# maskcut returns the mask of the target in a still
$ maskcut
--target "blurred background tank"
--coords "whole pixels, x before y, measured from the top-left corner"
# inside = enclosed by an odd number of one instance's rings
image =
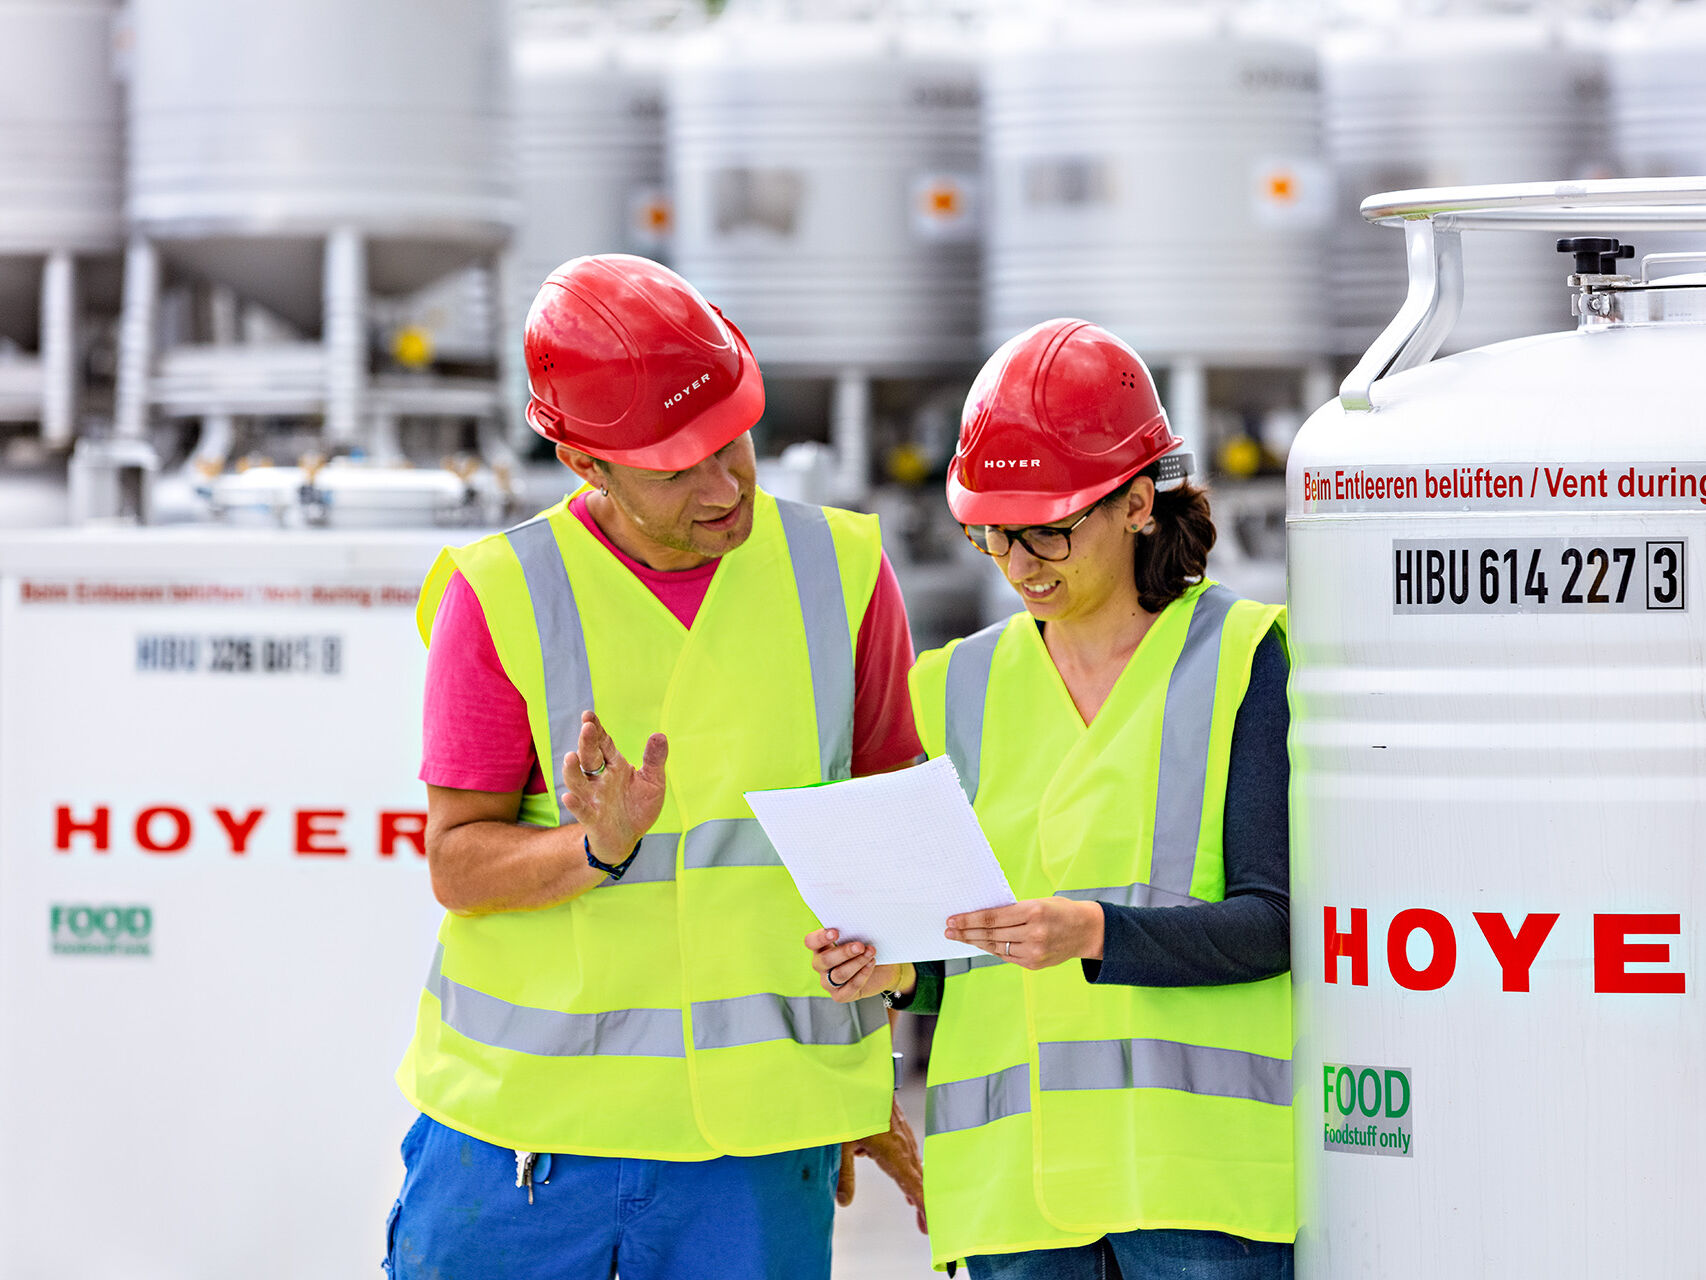
[[[1330,288],[1335,352],[1358,356],[1395,314],[1405,294],[1405,256],[1396,238],[1363,222],[1357,211],[1361,199],[1378,191],[1609,176],[1604,57],[1597,47],[1605,33],[1572,23],[1568,5],[1395,0],[1352,10],[1359,15],[1329,31],[1321,42],[1328,142],[1338,181]],[[1464,247],[1469,288],[1449,351],[1566,327],[1570,318],[1549,244],[1470,239]]]
[[[519,345],[522,325],[538,286],[560,263],[585,254],[625,251],[669,262],[673,214],[665,178],[664,74],[669,51],[683,29],[700,25],[704,8],[688,0],[579,0],[570,4],[532,1],[518,6],[512,65],[520,219],[506,301],[506,341]],[[510,426],[525,436],[527,429],[519,414],[525,390],[518,390]]]
[[[828,414],[837,455],[833,494],[857,502],[868,492],[873,471],[871,378],[968,378],[977,358],[978,92],[971,25],[948,5],[733,3],[720,19],[679,46],[669,81],[670,168],[677,207],[675,265],[744,330],[770,382],[785,379],[835,379]],[[775,405],[786,420],[792,395],[784,389]]]
[[[37,501],[63,485],[61,467],[52,455],[70,446],[80,415],[100,408],[110,393],[110,358],[104,380],[90,374],[94,348],[118,311],[118,254],[122,239],[121,189],[123,145],[122,97],[114,65],[115,5],[107,0],[0,0],[0,424],[29,424],[51,453],[24,444],[9,450],[0,467],[0,527],[63,518],[63,503]]]
[[[1321,143],[1316,52],[1290,21],[1263,5],[1120,4],[1097,0],[1067,3],[1022,5],[992,27],[986,66],[989,208],[984,335],[986,348],[1052,315],[1080,315],[1117,331],[1165,376],[1162,390],[1175,426],[1206,463],[1212,452],[1209,407],[1233,404],[1255,417],[1240,388],[1207,385],[1208,369],[1291,368],[1284,399],[1292,408],[1330,390],[1322,280],[1331,191]],[[1306,392],[1296,374],[1315,371]]]
[[[479,376],[447,376],[432,368],[430,345],[379,342],[369,298],[408,296],[468,263],[493,270],[513,220],[507,132],[507,9],[501,0],[363,0],[302,0],[257,8],[206,0],[137,0],[134,11],[126,276],[115,434],[130,458],[155,417],[203,424],[194,462],[215,470],[270,419],[317,420],[324,452],[357,450],[384,458],[408,452],[396,434],[403,420],[459,420],[498,424],[498,379],[489,367]],[[99,472],[106,451],[91,444],[86,469]]]
[[[1696,0],[1651,0],[1636,5],[1616,26],[1608,43],[1611,135],[1618,173],[1630,177],[1673,177],[1706,174],[1706,6]],[[1701,237],[1662,232],[1644,234],[1638,241],[1642,253],[1700,250]]]

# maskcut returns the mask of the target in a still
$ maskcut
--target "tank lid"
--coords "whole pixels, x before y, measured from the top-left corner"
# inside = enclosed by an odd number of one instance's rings
[[[1706,271],[1653,277],[1653,267],[1682,262],[1706,266],[1706,252],[1649,254],[1642,259],[1640,278],[1606,274],[1572,275],[1569,280],[1581,290],[1572,301],[1572,310],[1584,330],[1659,324],[1706,324]]]

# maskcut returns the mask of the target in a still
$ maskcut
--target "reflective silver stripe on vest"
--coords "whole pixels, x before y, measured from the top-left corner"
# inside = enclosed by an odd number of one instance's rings
[[[951,958],[944,961],[944,976],[949,978],[965,974],[974,969],[997,965],[1003,962],[1003,958],[988,954],[984,954],[977,957],[963,958]]]
[[[927,1091],[925,1128],[927,1136],[979,1127],[1008,1116],[1028,1113],[1030,1109],[1030,1065],[1022,1063],[992,1074],[967,1080],[931,1085]]]
[[[1289,1106],[1292,1099],[1290,1059],[1157,1039],[1046,1042],[1039,1045],[1040,1091],[1148,1088],[1165,1088],[1194,1094],[1246,1099],[1279,1106]]]
[[[679,834],[652,832],[641,838],[639,851],[619,881],[602,881],[598,887],[603,890],[644,883],[670,882],[676,879],[676,854],[679,841]]]
[[[827,997],[807,996],[788,997],[771,993],[760,993],[748,996],[692,1004],[694,1049],[699,1050],[721,1049],[787,1039],[802,1045],[855,1045],[887,1023],[886,1010],[880,998],[871,997],[843,1005]]]
[[[566,824],[577,820],[563,803],[557,780],[563,757],[578,741],[582,712],[595,708],[583,627],[567,570],[550,521],[540,517],[509,530],[505,535],[522,568],[537,626],[544,663],[544,684],[552,760],[539,762],[546,781],[558,797],[560,821]]]
[[[840,568],[827,518],[821,508],[778,498],[777,505],[792,562],[808,647],[819,740],[821,778],[826,781],[851,778],[855,677],[854,649],[842,586]]]
[[[969,800],[975,803],[978,791],[985,708],[994,652],[1007,623],[1003,621],[985,628],[961,641],[950,654],[946,680],[946,750]]]
[[[1209,750],[1223,623],[1237,597],[1224,587],[1214,586],[1202,592],[1195,603],[1184,644],[1170,677],[1162,723],[1155,827],[1152,841],[1149,885],[1153,890],[1183,897],[1190,893],[1196,860],[1209,763]]]
[[[1202,900],[1157,889],[1147,884],[1138,883],[1129,885],[1097,888],[1057,890],[1053,896],[1080,901],[1098,901],[1120,906],[1139,907],[1153,906],[1162,907],[1200,905]]]
[[[734,867],[778,867],[783,865],[771,842],[756,819],[712,819],[689,830],[684,843],[683,866],[689,870]]]
[[[427,987],[441,1001],[443,1021],[460,1034],[479,1043],[510,1051],[550,1057],[617,1056],[685,1057],[685,1046],[680,1010],[640,1008],[581,1014],[511,1004],[446,978],[441,973],[443,946],[437,947]]]

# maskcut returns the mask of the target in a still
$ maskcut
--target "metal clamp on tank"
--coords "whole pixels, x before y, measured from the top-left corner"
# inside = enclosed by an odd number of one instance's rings
[[[1373,384],[1381,378],[1424,364],[1435,355],[1455,325],[1463,300],[1461,233],[1466,230],[1549,230],[1576,234],[1646,228],[1706,231],[1706,176],[1669,179],[1630,179],[1426,189],[1376,194],[1362,202],[1361,215],[1370,223],[1404,227],[1410,287],[1399,312],[1340,386],[1340,403],[1346,410],[1371,411]],[[1570,283],[1599,298],[1607,287],[1646,289],[1653,286],[1646,274],[1652,263],[1689,256],[1666,254],[1645,259],[1640,282],[1599,270],[1572,275]],[[1576,313],[1587,317],[1608,316],[1616,307],[1578,299]],[[1626,247],[1610,241],[1614,248],[1593,252],[1595,267],[1614,265]]]

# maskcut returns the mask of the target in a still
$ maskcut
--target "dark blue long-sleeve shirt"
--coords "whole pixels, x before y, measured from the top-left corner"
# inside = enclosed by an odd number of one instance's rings
[[[1219,902],[1186,907],[1129,907],[1105,904],[1103,959],[1081,961],[1086,979],[1094,983],[1164,987],[1219,985],[1264,979],[1289,969],[1288,708],[1286,698],[1288,660],[1277,628],[1265,637],[1255,651],[1248,688],[1236,716],[1230,750],[1223,839],[1225,898]],[[940,961],[918,964],[918,986],[906,1009],[932,1014],[940,1009],[944,975]]]

